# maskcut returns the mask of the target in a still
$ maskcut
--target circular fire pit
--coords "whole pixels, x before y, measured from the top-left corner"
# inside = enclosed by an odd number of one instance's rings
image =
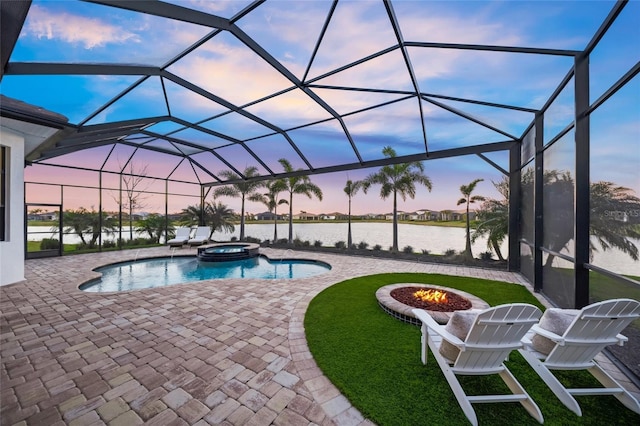
[[[489,307],[488,303],[473,295],[459,290],[441,286],[412,283],[401,283],[380,287],[375,294],[379,304],[384,311],[396,318],[409,323],[417,325],[422,324],[410,310],[417,308],[427,310],[432,317],[440,324],[446,324],[455,310],[484,309]],[[442,297],[442,293],[446,293],[445,297],[451,303],[441,303],[422,300],[422,296],[427,297],[431,294],[437,299]],[[412,302],[408,297],[418,291],[418,295],[414,297],[416,303],[406,304]],[[392,293],[400,294],[399,300],[393,297]]]

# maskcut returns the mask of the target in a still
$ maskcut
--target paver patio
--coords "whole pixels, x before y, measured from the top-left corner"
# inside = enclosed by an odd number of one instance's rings
[[[79,284],[100,275],[91,269],[108,263],[169,254],[169,248],[157,248],[30,260],[26,262],[26,281],[0,288],[1,424],[76,425],[203,425],[214,424],[237,425],[351,425],[370,424],[327,379],[316,365],[307,347],[303,325],[304,314],[311,299],[326,287],[351,277],[384,272],[423,272],[478,277],[524,284],[524,280],[516,273],[448,265],[430,264],[316,253],[261,249],[262,253],[274,258],[285,256],[322,260],[333,265],[330,272],[310,278],[288,280],[223,279],[121,293],[88,293],[77,289]],[[195,254],[195,249],[177,249],[176,254]]]

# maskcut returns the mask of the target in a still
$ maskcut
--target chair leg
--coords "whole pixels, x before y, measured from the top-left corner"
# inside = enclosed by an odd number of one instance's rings
[[[451,368],[445,359],[437,353],[437,348],[431,346],[432,342],[433,341],[429,340],[429,345],[442,372],[443,373],[461,408],[468,419],[473,426],[477,426],[478,422],[477,417],[470,401],[468,400],[466,395],[456,376],[451,369]]]
[[[421,360],[424,365],[428,364],[427,363],[428,353],[428,347],[427,343],[428,337],[428,330],[426,325],[422,323],[421,330]]]
[[[506,368],[501,372],[499,374],[500,376],[505,383],[509,388],[513,394],[518,395],[522,395],[526,396],[526,399],[519,401],[530,415],[535,418],[541,425],[544,421],[541,411],[537,405],[529,395],[511,372]]]
[[[569,409],[579,416],[582,415],[580,406],[575,399],[546,366],[544,366],[540,360],[533,354],[529,351],[525,350],[518,350],[524,358],[561,402]]]
[[[612,393],[622,404],[636,413],[640,414],[640,403],[613,378],[607,373],[595,362],[595,365],[587,370],[606,388],[618,388],[623,391]]]

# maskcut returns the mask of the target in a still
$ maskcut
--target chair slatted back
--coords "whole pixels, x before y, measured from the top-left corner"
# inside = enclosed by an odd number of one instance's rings
[[[565,340],[565,345],[556,345],[546,358],[545,363],[551,365],[576,366],[583,366],[592,362],[593,358],[607,346],[617,342],[616,336],[620,333],[634,320],[640,317],[640,302],[630,299],[612,299],[590,305],[582,309],[562,336]]]
[[[195,238],[202,237],[209,237],[210,233],[210,227],[208,226],[198,226],[196,229],[195,235],[194,236]]]
[[[466,351],[461,351],[455,362],[454,367],[461,370],[477,371],[494,369],[501,365],[510,352],[522,346],[521,339],[528,332],[532,325],[538,322],[543,313],[537,307],[527,304],[509,304],[487,309],[480,313],[470,330],[465,341]]]
[[[175,238],[177,239],[184,238],[188,239],[190,235],[191,231],[191,229],[187,227],[179,227],[177,228],[176,229],[176,234]]]

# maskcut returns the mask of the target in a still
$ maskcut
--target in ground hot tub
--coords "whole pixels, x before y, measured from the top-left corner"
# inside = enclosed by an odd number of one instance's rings
[[[252,243],[217,243],[199,247],[197,250],[197,256],[198,260],[206,262],[216,262],[240,260],[256,257],[259,255],[259,245]]]

